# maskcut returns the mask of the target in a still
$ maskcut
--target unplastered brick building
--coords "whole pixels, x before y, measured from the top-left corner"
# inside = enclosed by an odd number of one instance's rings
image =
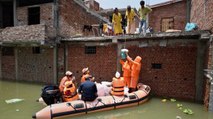
[[[170,97],[190,100],[195,101],[203,101],[205,89],[205,78],[203,69],[207,69],[210,63],[209,56],[212,56],[209,48],[212,34],[208,31],[178,32],[167,33],[163,32],[148,34],[146,36],[140,35],[106,36],[102,37],[98,36],[97,25],[101,21],[109,22],[99,15],[87,8],[82,1],[78,0],[0,0],[0,61],[0,78],[7,80],[21,80],[33,82],[40,82],[48,84],[58,84],[64,73],[68,70],[72,71],[76,78],[78,86],[80,82],[81,72],[84,67],[89,67],[91,74],[95,77],[97,82],[106,81],[111,81],[116,71],[121,71],[120,58],[120,52],[123,47],[129,49],[129,54],[133,59],[138,55],[142,57],[142,68],[140,74],[139,82],[150,85],[152,89],[152,94],[157,96]]]
[[[187,0],[172,0],[170,1],[161,3],[150,6],[150,7],[152,10],[152,11],[149,15],[149,26],[152,27],[155,32],[163,32],[170,29],[183,30],[184,30],[185,26],[187,22],[187,15],[189,16],[189,14],[187,14],[187,4]]]
[[[61,50],[55,49],[58,45],[60,43],[60,39],[65,38],[84,36],[93,36],[98,35],[99,31],[94,25],[99,24],[99,21],[109,22],[108,21],[85,6],[84,1],[74,0],[0,0],[0,38],[1,56],[0,77],[6,79],[12,79],[32,81],[41,82],[51,83],[59,77],[57,71],[61,71],[63,76],[65,69],[57,68],[61,66],[60,61],[64,59],[56,59],[62,54],[57,54]]]
[[[207,30],[213,32],[213,8],[212,10],[213,5],[213,1],[211,0],[192,0],[191,3],[191,13],[190,20],[192,23],[196,23],[198,25],[198,29],[203,30]],[[211,111],[213,111],[213,81],[209,79],[212,79],[210,78],[205,77],[206,84],[206,88],[204,98],[205,96],[204,101],[205,107]],[[207,68],[205,69],[205,73],[209,75],[211,77],[213,77],[212,70],[213,72],[213,45],[212,41],[213,37],[213,33],[211,36],[211,39],[209,43],[209,53],[207,63]]]

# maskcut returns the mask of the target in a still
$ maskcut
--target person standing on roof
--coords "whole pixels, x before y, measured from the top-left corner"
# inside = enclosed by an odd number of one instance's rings
[[[138,11],[140,20],[139,33],[141,33],[142,32],[142,28],[143,26],[143,31],[145,34],[146,32],[146,26],[147,28],[146,24],[147,14],[149,14],[152,10],[152,9],[145,6],[145,1],[142,0],[140,3],[140,7]]]
[[[60,92],[62,93],[65,87],[65,83],[66,81],[70,81],[74,82],[75,81],[75,77],[74,77],[72,72],[70,71],[66,71],[65,76],[61,79],[59,87]]]
[[[118,10],[118,8],[115,8],[114,11],[112,18],[113,27],[114,29],[114,33],[115,35],[119,35],[123,34],[122,27],[122,23],[121,25],[122,19],[122,17]]]
[[[134,19],[136,15],[135,14],[134,9],[131,8],[131,6],[127,6],[127,8],[126,12],[125,17],[127,20],[127,34],[131,34],[131,30],[132,31],[131,29],[133,28],[134,23]],[[134,31],[134,30],[133,29],[133,31]]]

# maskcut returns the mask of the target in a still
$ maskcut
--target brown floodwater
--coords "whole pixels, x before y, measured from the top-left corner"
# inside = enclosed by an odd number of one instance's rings
[[[113,110],[109,111],[93,113],[75,117],[65,118],[68,119],[131,119],[176,119],[177,115],[183,119],[213,119],[213,112],[209,112],[205,111],[203,106],[204,105],[195,103],[189,102],[180,101],[172,102],[168,100],[167,101],[163,103],[161,98],[151,98],[149,101],[143,104],[138,106],[120,109]],[[33,114],[45,107],[44,106],[36,101],[40,96],[42,85],[38,84],[30,83],[16,82],[6,81],[0,80],[0,119],[31,119]],[[181,104],[183,105],[183,109],[187,108],[191,109],[194,113],[195,114],[190,115],[183,113],[183,111],[177,108],[177,104]],[[16,98],[20,99],[24,99],[25,100],[15,103],[7,104],[4,100],[14,99]]]

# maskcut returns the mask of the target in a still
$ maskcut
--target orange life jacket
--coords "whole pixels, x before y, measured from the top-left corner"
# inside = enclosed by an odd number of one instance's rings
[[[61,79],[59,87],[60,92],[63,92],[64,88],[64,86],[65,82],[69,80],[67,76],[65,76]]]
[[[83,76],[81,78],[81,83],[85,82],[86,78],[87,77],[91,75],[88,74],[83,74]]]
[[[131,74],[131,65],[129,61],[125,61],[125,62],[122,60],[120,60],[120,62],[122,65],[123,76],[127,86],[129,87],[130,86]]]
[[[69,87],[65,87],[63,91],[63,99],[65,102],[70,101],[77,100],[79,97],[77,93],[76,88],[73,82],[72,85],[71,83]]]
[[[111,94],[114,95],[119,96],[123,96],[124,94],[124,90],[125,82],[123,78],[124,77],[117,78],[113,77],[112,85],[112,89]]]
[[[140,71],[141,69],[141,57],[139,56],[136,57],[134,61],[128,56],[127,59],[129,61],[132,63],[131,68],[131,75],[130,88],[136,88],[138,83]]]

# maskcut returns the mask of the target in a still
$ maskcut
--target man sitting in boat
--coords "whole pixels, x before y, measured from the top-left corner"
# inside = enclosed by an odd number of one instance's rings
[[[89,77],[90,76],[89,72],[90,74],[89,68],[88,70],[88,66],[87,68],[83,68],[82,72],[83,74],[81,78],[81,83],[85,82],[86,77]],[[93,80],[94,80],[94,79],[93,78]]]
[[[124,94],[124,88],[126,83],[125,82],[123,77],[120,77],[120,73],[118,72],[117,71],[114,78],[113,76],[112,85],[112,89],[111,94],[117,96],[123,96]]]
[[[65,87],[65,83],[66,81],[70,81],[74,82],[75,81],[75,77],[74,77],[72,72],[68,71],[64,74],[66,75],[61,79],[59,87],[60,92],[62,93]]]
[[[85,82],[81,83],[81,84],[78,89],[78,91],[81,95],[81,99],[85,101],[94,101],[97,97],[97,88],[95,83],[90,80],[92,80],[92,76],[88,76],[88,78],[87,76]]]
[[[71,81],[66,81],[65,83],[65,87],[63,91],[63,95],[62,98],[63,96],[63,101],[68,102],[66,101],[70,101],[77,100],[79,97],[77,93],[77,90],[75,84]]]

